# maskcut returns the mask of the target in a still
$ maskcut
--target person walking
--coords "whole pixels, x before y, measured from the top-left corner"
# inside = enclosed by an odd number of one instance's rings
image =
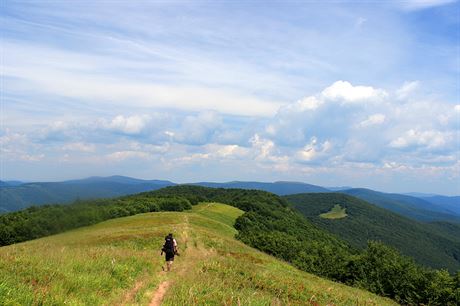
[[[169,233],[165,238],[165,242],[162,248],[161,255],[165,254],[166,268],[162,267],[163,271],[171,271],[171,267],[174,260],[174,257],[177,253],[177,242],[174,238],[172,233]]]

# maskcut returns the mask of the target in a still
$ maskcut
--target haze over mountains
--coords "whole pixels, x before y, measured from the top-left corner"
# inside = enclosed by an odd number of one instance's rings
[[[70,203],[78,199],[101,198],[106,198],[113,197],[159,189],[168,186],[174,185],[174,183],[168,181],[154,180],[143,180],[121,176],[112,176],[110,177],[94,177],[78,180],[72,180],[60,182],[37,182],[12,185],[7,182],[3,182],[0,186],[0,212],[6,212],[19,210],[34,205],[39,205],[57,203]]]
[[[145,180],[122,176],[112,176],[108,177],[90,177],[85,179],[71,180],[60,182],[34,182],[22,183],[18,181],[0,181],[0,212],[7,212],[19,210],[32,205],[39,205],[55,203],[70,203],[78,199],[99,198],[108,198],[159,189],[168,186],[178,185],[173,182],[165,180]],[[407,195],[378,192],[370,189],[343,187],[323,187],[306,183],[281,181],[272,183],[266,182],[255,182],[233,181],[228,183],[205,182],[190,183],[195,185],[218,188],[235,188],[264,190],[281,196],[302,193],[319,193],[332,191],[351,195],[373,204],[413,219],[426,222],[439,221],[460,222],[460,196],[449,197],[440,195],[425,195],[418,197]]]

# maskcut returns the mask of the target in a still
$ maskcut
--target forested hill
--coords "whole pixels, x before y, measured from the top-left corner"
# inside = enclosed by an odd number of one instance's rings
[[[460,270],[460,229],[453,226],[446,230],[441,224],[434,225],[421,223],[404,217],[351,196],[337,193],[316,193],[312,194],[301,194],[285,196],[286,200],[314,224],[340,237],[356,247],[365,249],[368,240],[375,240],[380,241],[399,250],[404,254],[412,257],[419,263],[435,268],[446,268],[453,272]],[[336,204],[345,209],[346,216],[342,218],[323,218],[319,215],[330,211]]]

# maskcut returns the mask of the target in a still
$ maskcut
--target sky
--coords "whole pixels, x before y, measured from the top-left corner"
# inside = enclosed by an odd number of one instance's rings
[[[147,179],[166,179],[178,182],[251,180],[264,181],[297,181],[326,186],[354,186],[392,192],[420,192],[452,195],[460,193],[460,3],[451,0],[363,1],[1,1],[0,14],[1,49],[0,180],[55,181],[93,176],[124,175]]]

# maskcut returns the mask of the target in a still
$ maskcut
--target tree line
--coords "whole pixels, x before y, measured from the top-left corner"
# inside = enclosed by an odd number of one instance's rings
[[[91,225],[110,219],[121,217],[129,216],[141,213],[164,211],[181,211],[192,208],[191,204],[186,198],[173,196],[165,198],[151,196],[146,194],[140,195],[128,196],[114,199],[78,200],[69,205],[55,205],[33,206],[21,211],[14,212],[0,215],[0,246],[2,246],[38,238],[62,232],[79,227]]]

